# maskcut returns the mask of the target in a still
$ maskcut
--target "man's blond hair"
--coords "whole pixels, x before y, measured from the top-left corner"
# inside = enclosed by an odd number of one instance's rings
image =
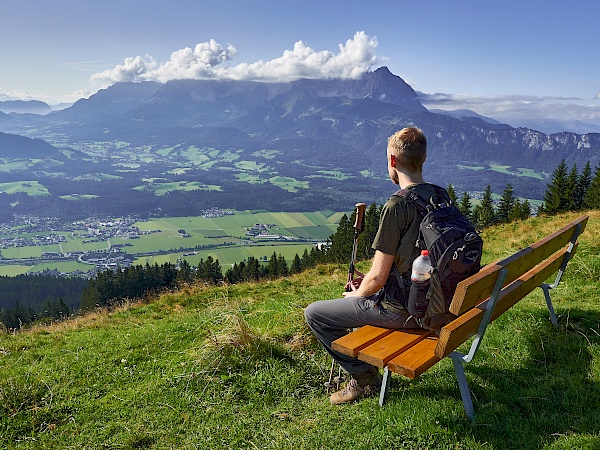
[[[413,127],[407,127],[397,132],[388,138],[388,152],[396,157],[397,164],[407,169],[413,173],[421,173],[423,164],[425,160],[427,151],[427,143],[425,135],[419,128]]]

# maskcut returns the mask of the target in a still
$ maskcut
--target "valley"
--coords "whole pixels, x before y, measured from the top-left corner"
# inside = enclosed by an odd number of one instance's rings
[[[251,256],[265,262],[274,252],[291,262],[297,253],[301,257],[305,250],[310,251],[317,242],[325,242],[330,235],[334,233],[342,212],[320,211],[308,213],[295,213],[256,211],[233,211],[214,208],[203,212],[198,216],[142,219],[136,217],[90,218],[73,222],[62,222],[58,219],[33,216],[17,216],[13,222],[0,226],[0,276],[12,276],[24,273],[53,273],[60,276],[77,276],[91,279],[101,270],[128,267],[133,264],[151,265],[169,262],[175,264],[184,259],[193,266],[209,256],[220,261],[224,269]]]

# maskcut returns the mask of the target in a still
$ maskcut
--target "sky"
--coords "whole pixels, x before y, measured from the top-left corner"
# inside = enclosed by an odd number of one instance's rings
[[[597,31],[600,14],[600,2],[575,0],[508,0],[504,1],[466,0],[378,1],[330,0],[278,1],[230,0],[208,1],[198,0],[105,0],[98,2],[82,0],[0,0],[0,100],[41,100],[52,105],[84,98],[119,81],[165,81],[178,78],[221,78],[277,81],[310,78],[358,77],[363,73],[385,65],[419,92],[426,107],[448,109],[466,108],[515,126],[525,120],[572,122],[600,129],[600,36]]]

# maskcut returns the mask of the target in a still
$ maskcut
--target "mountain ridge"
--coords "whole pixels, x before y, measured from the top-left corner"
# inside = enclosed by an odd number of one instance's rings
[[[284,83],[226,80],[179,80],[166,82],[118,83],[61,111],[38,117],[18,115],[0,116],[0,131],[46,139],[53,145],[78,148],[85,153],[90,142],[104,142],[107,147],[102,160],[91,150],[96,166],[109,163],[124,146],[135,153],[137,148],[154,153],[169,148],[217,149],[223,154],[230,152],[236,159],[250,161],[277,174],[312,186],[320,170],[340,170],[355,183],[365,185],[363,195],[381,190],[374,200],[381,201],[387,189],[385,150],[388,136],[407,125],[422,128],[428,139],[428,161],[425,167],[427,178],[442,185],[452,184],[460,190],[481,191],[490,183],[494,192],[500,192],[509,181],[519,196],[540,199],[543,194],[547,177],[564,158],[567,165],[581,168],[589,161],[593,167],[600,163],[600,133],[577,134],[565,132],[548,135],[534,130],[490,122],[484,118],[431,112],[422,105],[416,92],[401,78],[384,67],[355,80],[319,80],[305,79]],[[322,193],[348,190],[350,186],[341,179],[321,180]],[[236,173],[235,162],[223,160],[210,167]],[[366,179],[364,173],[376,174],[374,178]],[[197,175],[206,179],[203,171]]]

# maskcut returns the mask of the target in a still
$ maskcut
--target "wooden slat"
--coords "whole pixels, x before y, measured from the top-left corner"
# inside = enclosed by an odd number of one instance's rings
[[[500,294],[492,315],[491,321],[494,320],[541,284],[561,267],[567,248],[566,247],[544,262],[520,277],[508,286],[504,288]],[[489,299],[488,299],[442,328],[435,353],[439,358],[443,358],[476,333],[482,318]],[[577,246],[573,250],[574,255]]]
[[[388,362],[388,366],[389,370],[407,377],[411,379],[415,379],[435,364],[441,360],[435,355],[434,351],[437,344],[437,338],[428,337],[405,351]]]
[[[482,269],[476,274],[463,281],[457,287],[450,308],[450,312],[459,316],[490,296],[492,290],[496,280],[495,273],[504,267],[508,269],[508,273],[505,285],[509,284],[522,274],[534,267],[562,247],[568,244],[572,238],[576,226],[581,223],[582,227],[580,233],[584,230],[589,216],[582,216],[564,227],[509,257],[497,262],[490,264]]]
[[[427,337],[431,333],[425,330],[399,330],[391,333],[359,351],[358,354],[358,359],[369,363],[380,368],[382,368],[393,358]]]
[[[335,351],[350,357],[357,357],[359,351],[381,338],[393,332],[395,330],[366,325],[332,342],[332,349]]]

